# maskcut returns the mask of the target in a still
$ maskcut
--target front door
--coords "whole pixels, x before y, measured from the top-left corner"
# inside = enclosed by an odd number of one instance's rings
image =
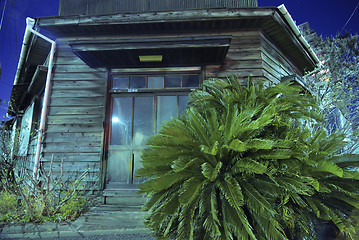
[[[181,75],[159,76],[137,76],[115,76],[113,86],[119,86],[118,89],[112,89],[111,96],[112,105],[109,148],[108,153],[106,184],[106,188],[114,188],[128,184],[136,184],[144,180],[136,177],[136,170],[141,167],[141,153],[146,146],[146,142],[150,136],[159,131],[163,122],[178,116],[185,110],[188,99],[188,94],[192,88],[199,86],[199,75]],[[174,84],[175,80],[178,83]]]

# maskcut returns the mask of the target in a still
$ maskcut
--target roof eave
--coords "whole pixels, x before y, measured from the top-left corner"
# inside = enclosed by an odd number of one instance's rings
[[[140,29],[140,27],[145,25],[160,26],[167,24],[199,22],[220,21],[247,21],[251,24],[245,24],[247,28],[254,27],[260,28],[268,35],[273,38],[281,38],[284,36],[274,36],[263,28],[264,23],[269,23],[277,28],[281,28],[285,31],[286,37],[290,40],[300,53],[301,57],[306,59],[305,67],[303,69],[303,73],[311,71],[318,67],[319,61],[307,42],[300,34],[289,14],[283,14],[283,7],[277,7],[244,8],[234,9],[208,9],[198,10],[168,11],[137,13],[125,13],[108,15],[80,16],[67,16],[47,17],[39,18],[38,23],[41,28],[61,37],[69,36],[72,34],[81,34],[81,29],[92,30],[90,34],[96,34],[96,31],[103,31],[111,34],[111,28],[113,32],[112,34],[119,34],[116,30],[124,26],[134,29]],[[259,21],[261,26],[257,26]]]
[[[303,47],[307,53],[311,58],[315,66],[313,70],[312,71],[320,67],[321,64],[319,59],[316,54],[307,41],[301,33],[298,27],[295,23],[293,19],[286,8],[284,4],[281,5],[277,7],[277,9],[282,15],[287,22],[293,32],[303,46]]]

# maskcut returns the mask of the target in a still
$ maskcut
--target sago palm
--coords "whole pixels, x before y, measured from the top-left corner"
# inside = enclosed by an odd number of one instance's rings
[[[327,135],[324,130],[312,132],[305,127],[306,121],[319,121],[315,103],[311,97],[301,93],[302,89],[286,83],[265,87],[263,83],[249,83],[247,87],[242,87],[238,79],[234,77],[227,79],[213,79],[204,82],[204,90],[194,92],[190,95],[189,106],[181,118],[172,120],[164,124],[160,132],[150,139],[142,157],[143,166],[138,172],[139,177],[149,178],[140,187],[141,192],[149,194],[143,209],[148,213],[146,223],[158,236],[182,239],[292,239],[298,237],[315,238],[313,219],[318,218],[334,222],[340,231],[351,235],[354,231],[354,220],[349,216],[354,209],[359,208],[359,198],[357,192],[359,184],[359,174],[352,168],[357,164],[354,156],[338,157],[336,155],[344,145],[343,136],[339,134]]]

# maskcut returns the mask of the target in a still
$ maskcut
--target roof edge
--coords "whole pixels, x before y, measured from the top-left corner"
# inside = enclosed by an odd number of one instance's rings
[[[252,8],[224,8],[202,9],[183,10],[173,11],[157,11],[133,13],[134,12],[126,13],[95,15],[79,15],[63,16],[43,17],[37,18],[39,27],[43,27],[61,25],[82,24],[93,25],[106,23],[107,24],[121,24],[150,23],[170,21],[189,21],[213,18],[213,19],[220,18],[226,18],[228,19],[242,17],[269,17],[273,15],[276,10],[276,7],[254,7]],[[105,20],[111,17],[111,23]]]
[[[277,9],[282,15],[288,23],[288,24],[294,33],[295,35],[303,45],[305,49],[306,50],[307,50],[314,61],[315,65],[315,69],[312,71],[314,71],[321,66],[320,60],[319,59],[316,54],[307,41],[304,37],[300,32],[297,25],[295,23],[293,19],[286,8],[284,4],[281,4],[281,5],[277,7]]]

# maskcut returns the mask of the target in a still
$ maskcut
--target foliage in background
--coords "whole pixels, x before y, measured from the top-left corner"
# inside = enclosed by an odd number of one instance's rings
[[[17,159],[13,159],[12,157],[11,144],[11,132],[5,124],[1,124],[0,127],[0,179],[2,183],[1,185],[0,183],[0,191],[2,190],[4,183],[8,186],[17,184],[16,183],[15,174],[15,167],[17,163]]]
[[[356,155],[337,156],[336,154],[345,144],[344,135],[337,133],[329,135],[322,129],[313,132],[303,124],[309,121],[320,121],[314,99],[309,96],[301,94],[302,89],[285,83],[265,88],[263,82],[250,83],[248,87],[242,87],[239,80],[235,77],[224,80],[218,79],[204,81],[205,91],[196,91],[190,95],[190,106],[180,119],[174,119],[164,124],[161,131],[147,142],[149,146],[144,152],[142,158],[143,167],[138,172],[139,177],[149,178],[140,187],[141,192],[149,194],[143,210],[147,211],[146,225],[159,236],[181,239],[270,239],[315,239],[314,222],[318,219],[332,221],[341,232],[350,238],[355,231],[356,220],[350,217],[353,210],[359,208],[359,173],[352,167],[358,165]]]
[[[320,105],[321,110],[325,116],[325,126],[330,133],[338,128],[346,129],[348,137],[352,140],[351,145],[347,147],[347,152],[354,151],[358,146],[359,114],[359,34],[352,35],[348,33],[341,35],[337,35],[334,37],[328,37],[324,39],[311,30],[308,24],[304,24],[302,29],[304,35],[316,53],[322,64],[320,70],[306,77],[307,84],[311,91],[316,97]]]

